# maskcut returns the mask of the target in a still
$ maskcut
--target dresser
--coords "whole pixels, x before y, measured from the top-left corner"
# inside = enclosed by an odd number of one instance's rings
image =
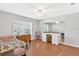
[[[17,35],[16,38],[20,40],[25,42],[30,41],[31,41],[31,34],[26,34],[22,35]]]

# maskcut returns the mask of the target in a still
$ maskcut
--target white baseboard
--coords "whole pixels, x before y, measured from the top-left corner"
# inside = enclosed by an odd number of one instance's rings
[[[74,47],[79,48],[79,46],[78,45],[74,45],[62,42],[59,43],[62,44]]]

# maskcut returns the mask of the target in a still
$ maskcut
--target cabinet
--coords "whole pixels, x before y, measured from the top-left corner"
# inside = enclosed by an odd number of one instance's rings
[[[42,41],[46,42],[46,34],[44,32],[42,35]]]
[[[61,42],[64,42],[64,34],[61,34]]]
[[[48,43],[52,43],[52,35],[51,34],[47,34],[46,36],[46,40]]]
[[[31,41],[31,34],[28,34],[24,35],[17,35],[16,38],[20,40],[25,42],[30,41]]]
[[[60,43],[61,39],[61,34],[55,33],[43,33],[42,36],[42,41],[49,42],[53,44],[59,45],[58,44]]]
[[[52,44],[54,44],[58,45],[61,41],[61,34],[54,34],[56,33],[52,34],[53,38],[52,39]]]

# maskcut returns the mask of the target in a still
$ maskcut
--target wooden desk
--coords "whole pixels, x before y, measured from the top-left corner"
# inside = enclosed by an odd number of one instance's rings
[[[25,42],[30,41],[31,41],[31,34],[28,34],[24,35],[19,35],[15,37],[20,40]]]

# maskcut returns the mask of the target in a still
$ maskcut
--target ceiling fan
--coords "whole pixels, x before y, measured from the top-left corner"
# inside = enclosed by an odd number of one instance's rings
[[[36,9],[33,9],[33,10],[36,14],[37,15],[41,17],[45,15],[46,11],[44,8],[40,7]]]
[[[40,5],[42,6],[38,6],[38,8],[32,10],[37,14],[35,15],[37,15],[41,17],[45,16],[46,15],[46,11],[49,9],[52,9],[52,7],[48,6],[49,7],[44,6]],[[74,5],[76,3],[69,3],[70,5]]]

